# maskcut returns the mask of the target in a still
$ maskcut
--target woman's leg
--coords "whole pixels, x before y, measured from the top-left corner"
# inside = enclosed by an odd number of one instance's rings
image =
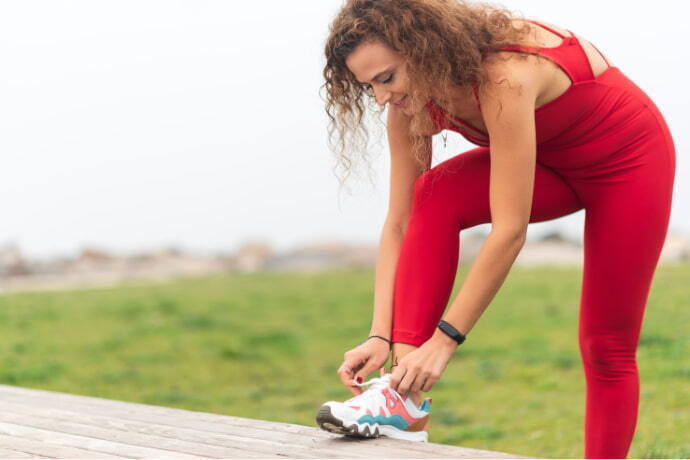
[[[458,264],[460,244],[459,235],[461,230],[491,221],[489,199],[490,157],[488,148],[480,147],[458,155],[439,164],[421,176],[415,184],[412,212],[398,262],[395,284],[392,339],[393,343],[393,364],[409,352],[424,343],[433,333],[446,308],[454,283]],[[537,163],[536,169],[532,211],[530,222],[538,222],[555,219],[577,211],[583,207],[574,192],[556,172]],[[412,400],[419,401],[420,395],[414,394]]]
[[[392,341],[408,344],[417,347],[431,337],[446,308],[454,284],[460,252],[460,230],[491,222],[489,199],[490,156],[488,147],[479,147],[444,161],[420,176],[415,184],[412,212],[397,265],[394,298]],[[537,163],[531,217],[529,222],[539,222],[555,219],[580,210],[582,206],[574,192],[556,172]]]
[[[580,348],[587,385],[585,427],[585,458],[626,458],[636,428],[640,383],[636,360],[636,352],[644,313],[653,277],[665,239],[670,216],[675,162],[675,157],[662,142],[652,155],[631,154],[636,166],[621,169],[618,173],[586,181],[573,181],[572,185],[585,204],[584,267],[580,312],[579,333]]]

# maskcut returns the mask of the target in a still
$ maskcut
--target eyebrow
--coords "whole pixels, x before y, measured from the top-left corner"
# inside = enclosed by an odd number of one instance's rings
[[[392,71],[393,69],[394,68],[389,68],[385,70],[381,72],[380,72],[371,79],[372,81],[377,79],[384,74],[385,74]],[[366,82],[359,82],[362,83],[368,83]]]

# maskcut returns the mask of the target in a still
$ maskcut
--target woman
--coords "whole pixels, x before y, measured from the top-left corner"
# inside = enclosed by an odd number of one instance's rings
[[[349,165],[345,147],[348,132],[361,130],[367,95],[388,110],[386,123],[391,154],[391,187],[389,211],[382,232],[376,274],[374,315],[369,339],[347,353],[338,375],[356,396],[343,403],[330,401],[322,406],[316,421],[326,430],[353,435],[374,436],[382,435],[424,441],[431,400],[420,397],[439,380],[453,353],[493,299],[525,241],[528,225],[585,210],[583,282],[580,301],[579,346],[586,379],[585,458],[625,458],[635,431],[639,394],[639,379],[635,355],[647,298],[669,223],[675,167],[675,146],[662,114],[648,96],[584,38],[549,23],[522,19],[501,8],[455,0],[348,0],[332,23],[326,46],[327,113],[338,132],[342,157]],[[491,230],[460,291],[441,321],[453,286],[459,254],[459,231],[490,222]],[[431,167],[431,136],[445,129],[458,131],[477,147]],[[393,372],[363,383],[364,378],[387,362],[392,343]]]

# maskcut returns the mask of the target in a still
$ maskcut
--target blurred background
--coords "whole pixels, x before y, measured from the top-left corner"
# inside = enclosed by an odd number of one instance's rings
[[[0,383],[313,426],[321,402],[351,396],[335,374],[344,352],[366,337],[371,321],[376,250],[387,207],[389,160],[385,135],[371,147],[373,184],[363,168],[339,195],[334,153],[327,146],[327,119],[320,90],[328,24],[343,2],[336,0],[240,2],[213,0],[0,0],[0,149],[4,161],[0,171],[0,337]],[[584,210],[561,219],[530,225],[528,240],[506,282],[435,389],[429,441],[542,457],[581,458],[585,388],[577,341]],[[685,43],[687,11],[681,2],[504,0],[501,4],[524,16],[557,24],[591,41],[656,102],[672,130],[677,150],[675,193],[669,235],[650,296],[638,357],[642,385],[639,427],[630,456],[638,458],[688,458],[690,347],[689,321],[690,231],[689,91],[690,50]],[[491,225],[463,231],[460,263],[453,298]],[[474,147],[450,131],[446,149],[439,136],[434,139],[435,164]]]
[[[340,1],[285,2],[169,1],[27,1],[0,2],[0,98],[0,146],[6,166],[0,169],[0,197],[4,220],[0,232],[0,265],[6,276],[76,272],[81,279],[100,266],[101,277],[130,276],[168,272],[195,273],[235,267],[248,270],[273,267],[315,268],[353,263],[337,255],[358,250],[357,263],[372,264],[387,205],[389,162],[385,133],[371,149],[373,182],[368,181],[365,163],[340,195],[333,170],[335,159],[326,142],[327,119],[319,89],[322,82],[323,44]],[[651,8],[645,2],[549,2],[545,0],[516,0],[500,3],[522,15],[561,25],[591,41],[658,103],[676,139],[677,171],[670,235],[673,257],[688,256],[690,246],[690,166],[687,153],[690,136],[686,130],[690,95],[684,88],[690,52],[683,44],[682,14],[673,14],[680,4],[663,0]],[[539,257],[525,254],[518,264],[548,256],[563,263],[579,262],[584,210],[561,219],[530,225],[528,242],[563,240],[563,245],[539,249]],[[450,131],[447,148],[435,137],[435,164],[474,146]],[[474,246],[490,228],[489,224],[464,231],[463,238],[471,238],[460,263],[470,262]]]

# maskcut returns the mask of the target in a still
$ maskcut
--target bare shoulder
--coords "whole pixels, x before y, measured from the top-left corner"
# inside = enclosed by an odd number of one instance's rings
[[[487,65],[488,83],[480,88],[479,95],[481,107],[481,115],[493,146],[500,145],[510,139],[518,139],[524,135],[528,135],[532,130],[529,125],[529,120],[533,120],[536,104],[542,85],[533,64],[520,59],[510,59],[506,60],[498,59]]]
[[[535,56],[505,51],[499,51],[483,63],[487,72],[488,80],[485,90],[494,94],[500,94],[506,96],[513,96],[532,97],[536,100],[548,83],[548,75],[543,69]]]

